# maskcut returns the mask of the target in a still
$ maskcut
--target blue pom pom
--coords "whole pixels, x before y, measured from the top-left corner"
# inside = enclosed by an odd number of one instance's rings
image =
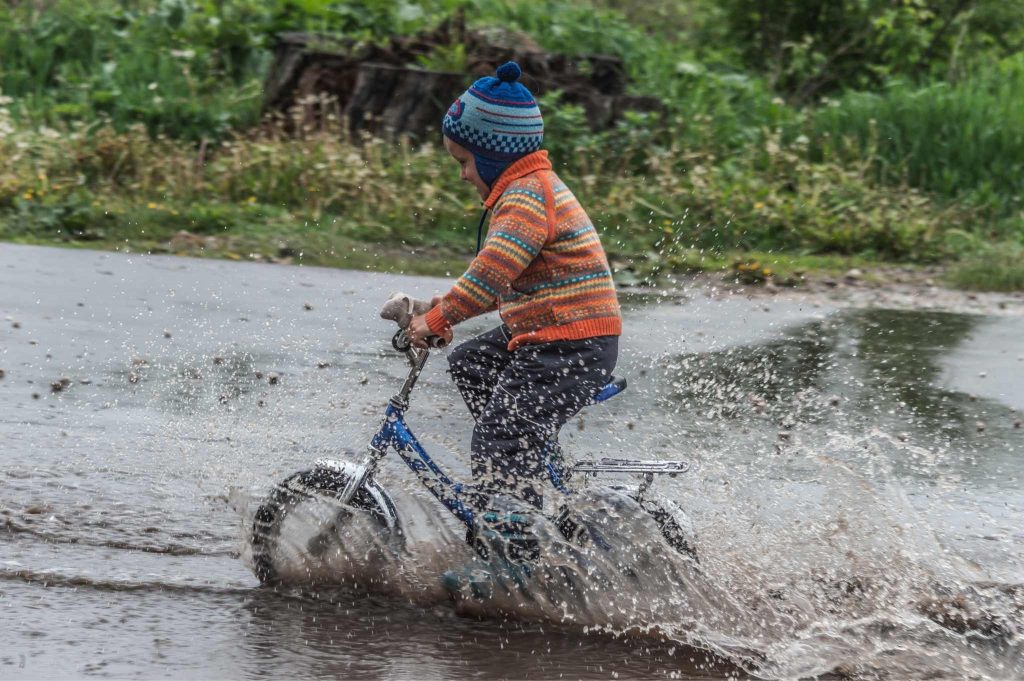
[[[518,64],[513,61],[509,61],[496,69],[496,74],[500,81],[511,83],[515,82],[521,76],[521,69]]]

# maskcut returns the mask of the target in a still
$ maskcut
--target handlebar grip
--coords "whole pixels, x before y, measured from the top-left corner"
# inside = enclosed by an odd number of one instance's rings
[[[406,351],[412,346],[404,329],[401,329],[394,334],[392,341],[392,346],[401,353]],[[440,349],[446,347],[448,344],[446,340],[439,336],[430,336],[424,340],[429,348]]]

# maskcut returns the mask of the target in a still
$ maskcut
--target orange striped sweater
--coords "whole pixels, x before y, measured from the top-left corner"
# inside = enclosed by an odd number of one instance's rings
[[[511,330],[510,351],[522,345],[621,334],[621,316],[608,262],[596,230],[577,199],[553,171],[545,150],[526,155],[507,168],[494,184],[484,206],[494,208],[485,243],[465,274],[427,315],[426,322],[435,334],[440,334],[453,325],[497,307],[502,320]]]

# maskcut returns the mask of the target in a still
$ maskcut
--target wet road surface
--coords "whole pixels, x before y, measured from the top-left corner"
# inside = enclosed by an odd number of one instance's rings
[[[758,665],[735,658],[737,667],[776,679],[821,672],[1014,678],[1024,673],[1020,646],[1024,543],[1020,409],[1024,408],[1024,319],[931,312],[836,310],[814,302],[687,296],[627,296],[620,368],[631,388],[608,404],[591,408],[562,432],[569,453],[690,459],[693,473],[657,487],[686,507],[698,525],[707,585],[640,581],[635,594],[599,596],[616,606],[592,604],[568,618],[460,618],[439,588],[437,574],[467,557],[455,524],[438,519],[398,465],[386,466],[381,478],[404,504],[419,552],[391,593],[366,593],[364,588],[263,590],[245,563],[249,513],[270,484],[324,456],[363,447],[407,369],[390,349],[391,328],[376,315],[380,302],[397,289],[425,297],[445,289],[446,280],[348,271],[12,246],[0,244],[0,536],[0,676],[7,678],[129,677],[604,678],[722,678],[730,664],[712,665],[700,650],[757,650]],[[454,473],[465,474],[470,426],[437,356],[422,377],[409,418],[423,441]],[[939,626],[952,598],[976,627]],[[652,627],[658,634],[620,637],[592,631],[621,625]],[[492,316],[458,328],[464,335],[484,330],[497,322]]]

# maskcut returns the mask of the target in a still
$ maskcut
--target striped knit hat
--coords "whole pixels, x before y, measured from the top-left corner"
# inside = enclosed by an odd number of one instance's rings
[[[508,62],[498,68],[495,77],[483,77],[478,80],[453,103],[444,117],[442,125],[443,134],[474,154],[478,173],[487,185],[491,185],[512,162],[541,148],[543,137],[543,120],[537,104],[529,90],[517,81],[521,74],[521,68],[514,62]]]

